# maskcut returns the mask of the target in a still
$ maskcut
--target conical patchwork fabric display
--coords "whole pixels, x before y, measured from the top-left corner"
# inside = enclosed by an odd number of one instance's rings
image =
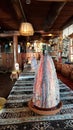
[[[31,103],[29,103],[30,109],[31,109],[35,112],[39,114],[47,115],[48,114],[54,114],[58,112],[61,108],[62,104],[60,101],[60,98],[59,85],[56,73],[55,67],[52,59],[51,56],[47,55],[42,55],[41,59],[40,60],[39,67],[38,65],[38,70],[35,77],[33,91],[33,95]]]

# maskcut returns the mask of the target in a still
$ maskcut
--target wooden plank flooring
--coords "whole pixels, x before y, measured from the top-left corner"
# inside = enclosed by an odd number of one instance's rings
[[[10,78],[10,73],[0,73],[0,97],[3,97],[7,98],[15,82],[16,81],[12,81]]]
[[[59,73],[57,73],[58,78],[61,79],[62,82],[66,84],[73,90],[73,81],[65,77]]]

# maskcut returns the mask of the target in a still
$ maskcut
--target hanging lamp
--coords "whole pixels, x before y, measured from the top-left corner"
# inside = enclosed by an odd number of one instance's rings
[[[27,22],[23,9],[22,5],[20,0],[19,1],[22,12],[25,22],[22,22],[20,26],[20,30],[19,31],[21,35],[26,36],[32,36],[34,34],[34,30],[32,24],[28,22]]]
[[[31,23],[27,22],[22,22],[20,28],[20,34],[26,36],[32,36],[34,34],[34,30]]]

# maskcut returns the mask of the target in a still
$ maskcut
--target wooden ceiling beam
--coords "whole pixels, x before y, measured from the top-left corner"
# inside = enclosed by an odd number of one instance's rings
[[[23,17],[20,7],[19,0],[11,0],[12,5],[16,14],[17,18],[18,19],[22,20],[23,18]]]
[[[20,36],[20,33],[17,31],[5,31],[4,33],[0,33],[0,37],[11,37],[15,35]]]
[[[44,28],[45,31],[49,31],[52,27],[54,23],[58,17],[61,11],[66,3],[67,2],[58,2],[60,3],[56,2],[54,2],[51,4],[50,11],[49,10],[50,14],[49,12],[48,15],[45,21]]]
[[[64,23],[66,24],[62,24],[64,25],[60,27],[63,28],[63,29],[71,25],[72,23],[73,25],[73,16],[71,17],[69,18],[71,19],[67,19],[69,20]]]
[[[36,0],[38,1],[42,1],[43,3],[43,1],[50,2],[73,2],[73,0]]]
[[[7,10],[7,4],[4,6],[3,4],[0,8],[1,12],[0,15],[1,13],[0,21],[0,25],[3,25],[4,26],[4,30],[8,30],[5,28],[8,28],[9,30],[9,28],[13,30],[17,30],[17,29],[19,26],[18,21],[15,14],[15,10],[13,9],[11,1],[10,0],[9,5],[11,7],[10,12],[8,8]],[[4,7],[5,7],[5,8],[4,9]]]

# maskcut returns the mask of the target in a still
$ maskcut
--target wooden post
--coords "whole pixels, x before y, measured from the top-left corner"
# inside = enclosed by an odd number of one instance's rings
[[[19,36],[15,35],[13,37],[13,46],[14,50],[13,48],[14,53],[13,51],[14,57],[14,71],[15,69],[15,64],[18,63],[18,37]]]

